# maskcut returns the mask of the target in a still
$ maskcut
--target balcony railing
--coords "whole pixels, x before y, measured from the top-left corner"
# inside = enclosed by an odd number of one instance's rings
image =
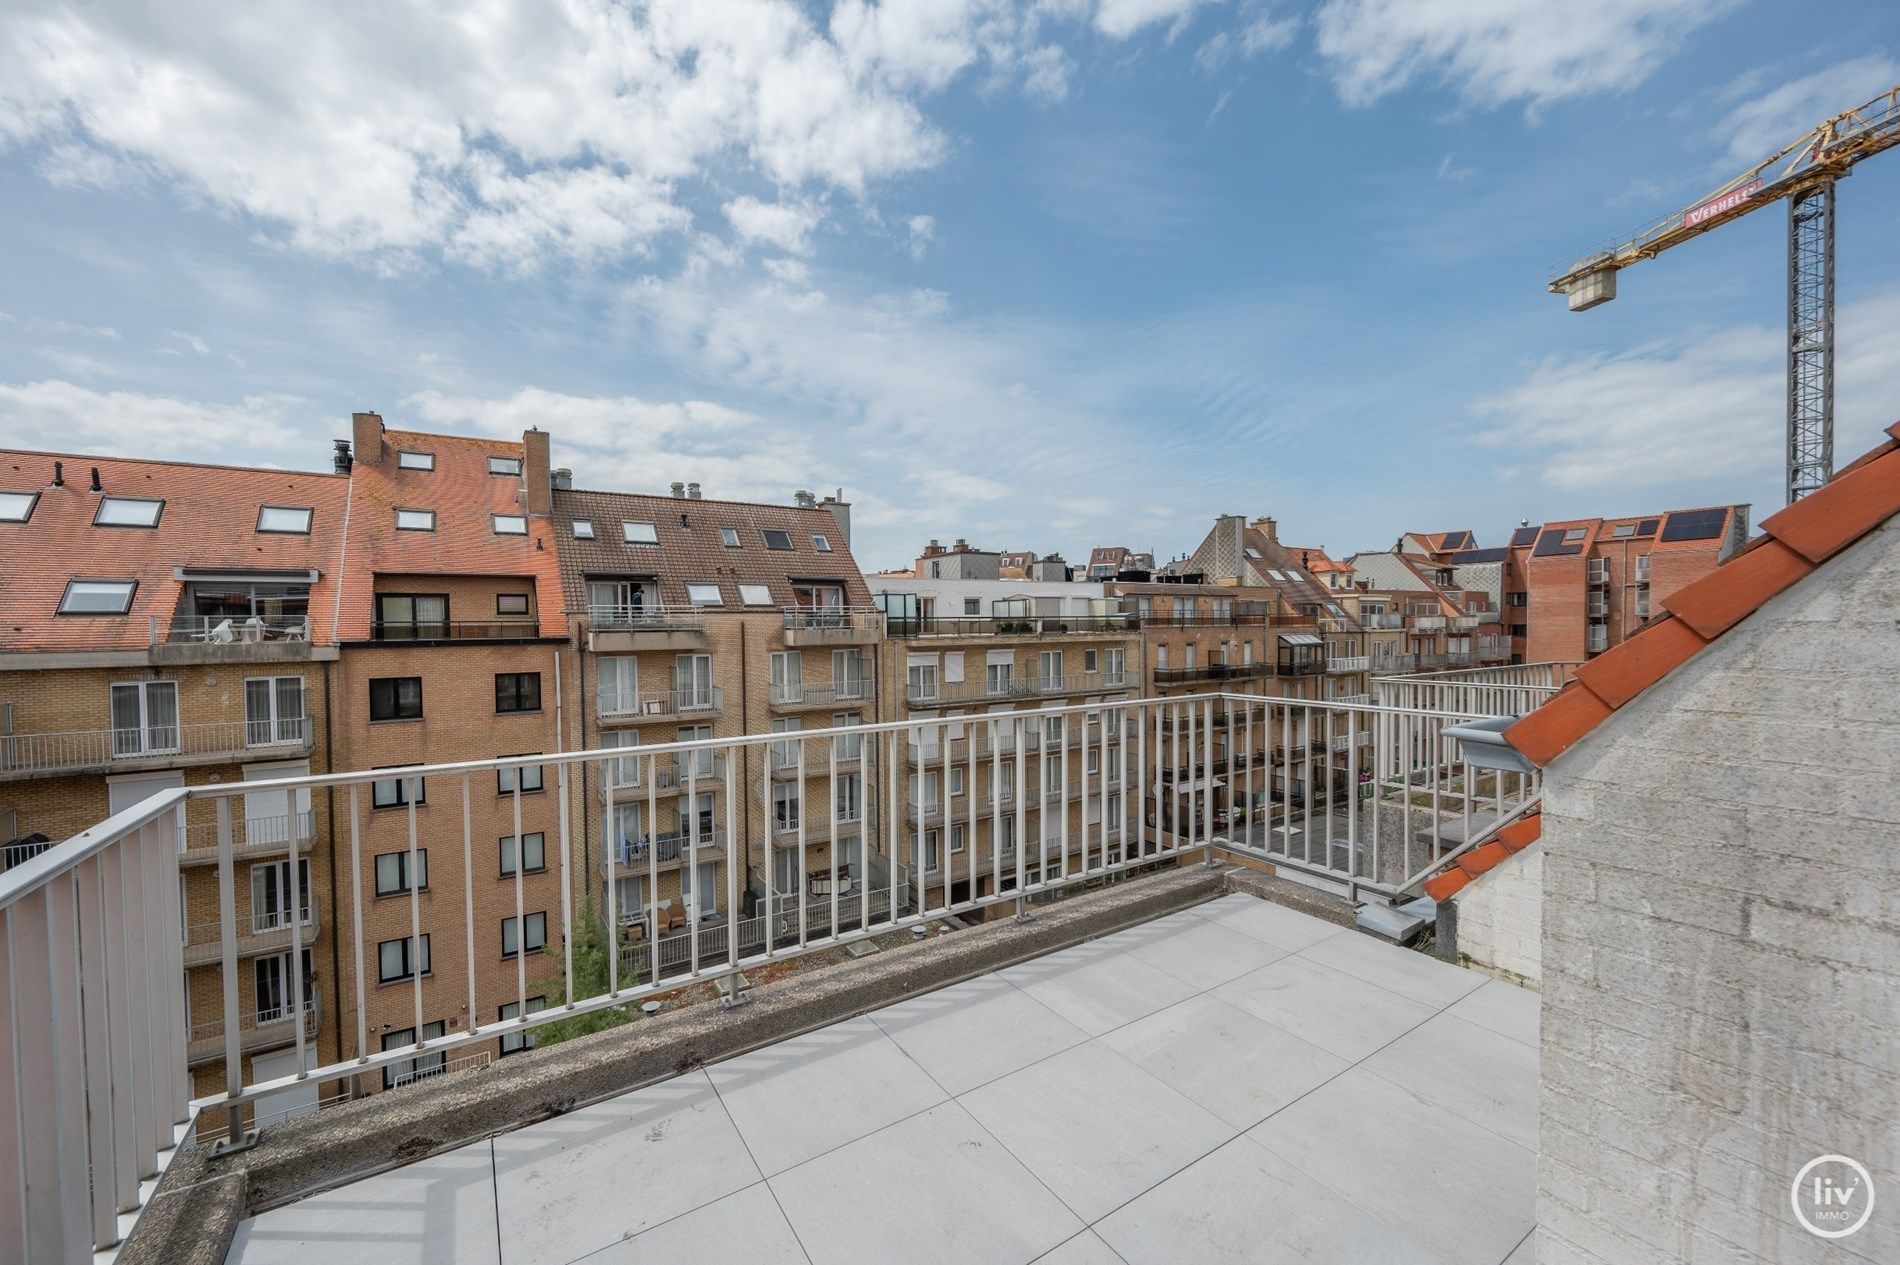
[[[294,842],[301,853],[308,851],[314,835],[314,814],[308,810],[294,814],[262,816],[253,818],[235,817],[232,823],[233,855],[240,860],[287,853]],[[185,829],[180,863],[188,866],[214,863],[218,860],[219,836],[217,824],[208,822],[189,826]]]
[[[589,625],[594,630],[635,631],[696,631],[704,628],[704,609],[688,605],[650,603],[646,604],[594,604],[585,608]]]
[[[642,693],[602,690],[597,693],[598,714],[602,720],[673,716],[697,713],[715,713],[723,710],[723,689],[716,687],[703,687],[689,690],[654,691]]]
[[[776,682],[771,685],[771,704],[783,707],[813,707],[852,706],[872,701],[875,696],[874,682],[868,676],[860,680],[822,685]]]
[[[1362,614],[1359,621],[1363,628],[1371,630],[1396,630],[1404,627],[1405,617],[1398,612],[1381,611]]]
[[[0,875],[0,942],[10,954],[0,1015],[1,1074],[21,1127],[0,1132],[0,1171],[25,1175],[14,1193],[26,1225],[59,1225],[61,1258],[113,1248],[198,1117],[240,1139],[254,1101],[311,1082],[377,1083],[380,1073],[526,1038],[542,1024],[637,1003],[686,983],[718,984],[801,956],[952,918],[982,921],[988,910],[1227,850],[1366,898],[1404,895],[1457,844],[1538,792],[1537,774],[1492,773],[1470,764],[1447,728],[1466,714],[1226,693],[1170,699],[1114,699],[969,718],[906,721],[403,768],[402,781],[431,784],[425,837],[416,811],[378,818],[373,788],[388,768],[279,780],[272,792],[323,799],[339,840],[408,827],[408,846],[448,855],[491,828],[487,789],[499,773],[537,764],[559,788],[637,759],[653,797],[660,763],[718,755],[727,775],[706,787],[712,813],[691,819],[697,850],[677,830],[631,840],[590,832],[587,863],[569,813],[549,821],[545,873],[496,876],[479,865],[438,866],[427,899],[417,887],[384,898],[391,925],[419,927],[435,944],[431,971],[381,981],[377,933],[343,918],[336,934],[358,936],[335,971],[290,972],[281,1009],[259,1013],[236,995],[239,906],[249,895],[235,880],[233,822],[258,784],[228,780],[163,791]],[[985,888],[973,880],[1004,857],[1005,837],[970,795],[950,798],[944,841],[956,825],[967,846],[943,855],[935,876],[913,864],[922,847],[899,809],[909,747],[944,744],[954,725],[1011,728],[1008,777],[1023,788],[1040,788],[1029,735],[1057,726],[1088,741],[1099,771],[1076,788],[1084,828],[1064,861]],[[496,908],[545,910],[547,952],[531,967],[518,957],[502,996],[518,1017],[488,1022],[483,1011],[442,1035],[379,1051],[361,1025],[339,1061],[325,1064],[311,1041],[316,1015],[342,997],[376,995],[391,1014],[421,1013],[477,983],[459,944],[494,941]],[[771,798],[768,784],[734,776],[774,747],[812,743],[807,767],[824,769],[830,743],[858,741],[870,771],[859,821],[808,817],[798,872],[806,909],[789,930],[774,923],[790,905],[777,883],[776,839],[725,829]],[[219,821],[218,946],[228,990],[185,1014],[179,839],[193,801],[206,801]],[[603,927],[620,925],[622,890],[659,895],[661,861],[695,864],[696,910],[679,933],[606,954],[605,983],[576,971],[574,917],[596,894]],[[374,853],[346,846],[330,859],[340,891],[362,893],[374,877]],[[260,1080],[244,1055],[272,1043],[295,1046],[297,1073]],[[1227,776],[1157,782],[1162,758],[1228,761]],[[1125,835],[1103,826],[1124,796],[1149,806],[1156,824]],[[867,878],[813,899],[803,876],[846,868]],[[188,1066],[214,1060],[217,1091],[190,1102]],[[529,1010],[530,995],[552,999],[543,1011]],[[1336,736],[1370,734],[1337,750]]]
[[[247,917],[234,919],[231,932],[235,937],[236,957],[245,958],[284,951],[291,947],[294,925],[306,945],[320,928],[317,897],[312,893],[304,902],[300,917],[293,917],[291,909],[255,910]],[[221,919],[187,924],[185,931],[185,965],[200,965],[218,961],[223,953],[226,931]]]
[[[1269,661],[1262,660],[1251,663],[1241,664],[1210,663],[1188,667],[1154,669],[1151,680],[1156,686],[1252,679],[1273,675],[1275,666]]]
[[[156,615],[151,619],[152,644],[235,645],[254,645],[270,643],[309,643],[310,629],[308,616],[270,616],[239,617],[199,616],[174,618],[167,626]]]
[[[1364,655],[1352,656],[1329,656],[1327,662],[1327,671],[1335,673],[1348,673],[1369,671],[1371,661],[1369,657]]]
[[[374,621],[371,630],[371,640],[378,642],[402,642],[433,643],[463,641],[520,640],[534,639],[540,636],[539,624],[535,620],[511,619],[482,621]]]
[[[1131,634],[1140,631],[1141,619],[1132,612],[1105,615],[1011,616],[886,616],[886,630],[893,638],[910,639],[933,637],[954,638],[999,637],[1107,636]]]
[[[907,690],[908,701],[914,705],[946,704],[982,700],[997,701],[1125,690],[1133,687],[1127,672],[1102,673],[1044,677],[1033,673],[992,682],[987,678],[956,683],[938,683],[926,689],[911,684]]]
[[[1575,662],[1544,662],[1531,664],[1491,666],[1416,675],[1376,676],[1371,681],[1374,697],[1381,706],[1427,709],[1477,715],[1524,715],[1554,695],[1574,676]]]
[[[782,609],[784,643],[790,646],[837,644],[843,645],[864,644],[876,640],[884,628],[884,614],[879,610],[841,607],[791,607]]]
[[[146,761],[157,763],[195,761],[222,756],[246,756],[265,749],[304,749],[310,743],[310,724],[306,717],[253,722],[241,721],[194,724],[151,724],[138,728],[85,730],[49,733],[0,734],[0,774],[52,774],[87,771]]]
[[[1263,611],[1236,611],[1217,613],[1152,613],[1140,619],[1141,624],[1150,628],[1247,627],[1264,625],[1271,621],[1271,612]]]
[[[687,758],[678,757],[656,762],[650,771],[648,762],[635,755],[627,755],[606,764],[601,785],[603,797],[610,793],[623,802],[638,797],[629,792],[644,791],[649,775],[655,779],[655,789],[670,792],[685,788],[690,782],[696,788],[706,786],[723,778],[725,773],[725,756],[707,752]]]

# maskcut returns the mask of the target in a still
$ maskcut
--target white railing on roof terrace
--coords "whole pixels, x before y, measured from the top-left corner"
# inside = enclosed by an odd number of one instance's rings
[[[1530,664],[1464,668],[1448,671],[1372,677],[1371,685],[1375,699],[1384,706],[1495,716],[1526,714],[1556,694],[1572,677],[1578,663],[1553,661]]]
[[[1444,730],[1470,715],[1349,703],[1212,694],[1175,699],[1110,700],[1008,712],[170,789],[0,875],[0,1049],[16,1052],[0,1078],[0,1175],[0,1223],[10,1260],[72,1261],[120,1242],[187,1127],[240,1144],[273,1095],[315,1087],[318,1104],[388,1088],[415,1068],[530,1043],[543,1024],[635,1004],[694,982],[738,988],[738,974],[929,921],[1029,901],[1190,858],[1247,857],[1354,897],[1393,898],[1538,792],[1536,776],[1476,769]],[[270,1012],[239,992],[240,963],[258,934],[237,860],[246,797],[265,793],[326,802],[321,842],[285,830],[288,874],[305,858],[333,867],[335,971],[285,970]],[[196,927],[191,952],[222,993],[184,1013],[178,842],[190,801],[207,800],[216,824],[216,936]],[[268,1042],[294,1049],[298,1073],[258,1080],[246,1054]],[[295,964],[319,929],[312,913],[268,928]],[[188,1102],[186,1067],[202,1059],[222,1068],[222,1091]],[[317,1027],[334,1023],[341,1059],[317,1066]],[[775,778],[772,751],[797,751],[802,778]],[[609,951],[577,953],[583,932],[613,935]],[[629,760],[642,765],[636,786],[619,779]]]
[[[592,604],[586,608],[589,625],[597,630],[698,630],[704,627],[704,609],[689,605],[652,603],[638,604]]]
[[[268,748],[302,748],[309,743],[310,725],[306,717],[287,717],[264,721],[239,721],[186,724],[150,722],[141,727],[41,733],[0,734],[0,774],[15,772],[44,774],[83,771],[143,760],[159,761],[240,754]]]

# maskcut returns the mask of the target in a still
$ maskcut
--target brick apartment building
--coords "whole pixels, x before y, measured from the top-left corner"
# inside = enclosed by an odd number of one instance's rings
[[[1511,662],[1512,647],[1501,602],[1504,551],[1479,550],[1470,531],[1403,536],[1391,550],[1359,553],[1349,558],[1354,586],[1378,609],[1374,621],[1384,629],[1397,627],[1403,634],[1394,659],[1383,642],[1375,652],[1375,671],[1431,671]]]

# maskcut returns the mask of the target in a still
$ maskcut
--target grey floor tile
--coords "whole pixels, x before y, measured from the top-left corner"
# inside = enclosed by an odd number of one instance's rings
[[[1087,1034],[1017,987],[992,974],[911,999],[872,1013],[870,1017],[914,1060],[953,1096],[1089,1039]]]
[[[1537,1149],[1539,1052],[1534,1048],[1442,1012],[1368,1058],[1361,1066],[1434,1103],[1531,1150]]]
[[[1246,1129],[1349,1066],[1348,1062],[1212,994],[1201,994],[1105,1035],[1099,1040],[1236,1129]]]
[[[1532,1227],[1536,1192],[1536,1154],[1361,1068],[1353,1068],[1257,1126],[1247,1135],[1343,1197],[1349,1198],[1450,1265],[1498,1265]]]
[[[1432,1008],[1298,956],[1289,956],[1212,990],[1214,995],[1348,1061],[1358,1061],[1433,1015]]]
[[[1093,1228],[1128,1265],[1233,1265],[1287,1262],[1351,1262],[1355,1265],[1419,1265],[1432,1259],[1417,1244],[1249,1139],[1241,1136],[1098,1222]]]
[[[1016,1265],[1034,1260],[1083,1229],[1081,1222],[958,1104],[950,1101],[775,1176],[769,1182],[814,1265],[884,1262]]]
[[[1356,931],[1320,942],[1301,950],[1299,955],[1439,1010],[1482,987],[1488,977]]]
[[[1107,938],[1107,943],[1123,946],[1130,954],[1201,990],[1209,989],[1285,955],[1288,951],[1187,911]]]
[[[1085,1230],[1038,1260],[1037,1265],[1127,1265],[1093,1230]]]
[[[695,1071],[494,1139],[501,1240],[508,1265],[560,1265],[722,1198],[759,1181],[761,1175],[704,1073]]]
[[[1229,898],[1197,907],[1192,911],[1205,919],[1252,936],[1289,952],[1295,952],[1344,933],[1346,928],[1272,902],[1237,894]]]
[[[769,1176],[865,1135],[943,1100],[946,1093],[870,1019],[862,1016],[708,1067],[707,1072],[761,1169]]]
[[[493,1265],[499,1253],[490,1144],[483,1142],[429,1158],[325,1192],[240,1222],[226,1260],[228,1265],[309,1265],[328,1261],[373,1260],[382,1265]]]
[[[1233,1128],[1097,1041],[1059,1054],[962,1096],[959,1101],[1077,1214],[1091,1222],[1204,1154],[1235,1133]]]
[[[1182,1000],[1200,990],[1130,954],[1098,941],[1027,962],[1001,972],[1001,976],[1093,1037]]]
[[[1535,991],[1498,979],[1491,979],[1447,1009],[1447,1013],[1533,1046],[1539,1045],[1540,995]]]
[[[1535,1265],[1536,1258],[1535,1239],[1534,1234],[1525,1239],[1504,1261],[1502,1265]]]
[[[580,1265],[677,1265],[681,1261],[744,1262],[748,1265],[807,1265],[808,1259],[766,1183],[760,1182],[586,1257]]]

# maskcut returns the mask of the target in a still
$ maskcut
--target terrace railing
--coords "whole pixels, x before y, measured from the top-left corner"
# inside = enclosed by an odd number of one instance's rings
[[[235,756],[269,748],[302,748],[308,744],[311,730],[308,717],[287,717],[264,721],[240,721],[181,724],[149,724],[136,728],[112,728],[46,733],[0,734],[0,773],[23,772],[50,774],[100,769],[135,761],[187,760],[202,757]]]
[[[1383,706],[1405,709],[1421,709],[1493,716],[1526,714],[1557,693],[1573,676],[1578,663],[1554,661],[1530,664],[1478,667],[1371,678],[1373,697]]]
[[[1254,859],[1367,899],[1394,894],[1538,791],[1536,777],[1475,769],[1444,730],[1467,714],[1225,693],[1173,699],[1123,699],[965,716],[169,789],[0,875],[0,1047],[15,1053],[0,1075],[0,1175],[0,1225],[11,1256],[31,1262],[72,1260],[118,1244],[198,1116],[228,1145],[246,1145],[261,1100],[315,1084],[319,1103],[497,1048],[520,1048],[542,1024],[636,1004],[690,983],[739,988],[739,974],[934,920],[1045,899],[1141,870],[1225,855]],[[289,971],[268,1022],[239,991],[241,955],[259,934],[236,881],[245,797],[265,793],[321,799],[335,897],[322,925],[340,950],[338,971]],[[222,996],[185,1014],[178,846],[191,800],[216,819],[216,934],[194,933],[192,956],[217,970]],[[662,769],[711,767],[683,787],[695,808],[686,834],[623,847],[636,822],[661,822]],[[577,935],[587,901],[614,938],[600,977],[577,971]],[[297,1073],[261,1079],[247,1071],[246,1052],[266,1039],[295,1049]],[[538,864],[497,863],[496,828],[521,841],[524,824],[544,834]],[[296,963],[316,932],[314,912],[267,929]],[[186,1067],[203,1058],[222,1070],[222,1089],[190,1101]],[[319,1064],[314,1037],[317,1016],[333,1016],[343,1057]],[[770,751],[801,750],[804,780],[775,779]],[[497,917],[534,938],[498,959]],[[927,827],[929,785],[965,787]],[[290,874],[312,847],[303,830],[284,831]],[[793,891],[782,890],[780,856],[795,855]],[[644,766],[634,787],[614,776],[630,759]],[[573,793],[581,775],[606,789],[598,798]],[[384,1050],[384,1034],[405,1029],[419,1038]],[[442,1032],[444,1007],[471,1018]],[[1070,790],[1052,801],[1040,793],[1052,781]]]

